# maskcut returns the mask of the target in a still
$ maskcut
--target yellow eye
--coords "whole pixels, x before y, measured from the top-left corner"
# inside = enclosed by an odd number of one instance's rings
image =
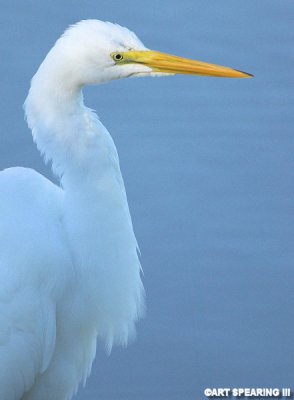
[[[113,53],[112,56],[113,60],[117,62],[117,61],[121,61],[123,58],[123,54],[119,53]]]

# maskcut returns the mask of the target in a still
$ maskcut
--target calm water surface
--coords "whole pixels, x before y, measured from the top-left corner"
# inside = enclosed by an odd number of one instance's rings
[[[87,387],[79,392],[77,400],[111,399],[170,400],[191,400],[204,398],[203,389],[209,387],[294,387],[294,316],[294,284],[293,143],[294,97],[293,85],[294,1],[260,0],[256,2],[235,0],[219,1],[193,0],[150,2],[127,0],[123,2],[100,0],[28,1],[2,0],[0,19],[1,128],[0,167],[19,165],[31,166],[51,178],[50,169],[44,166],[32,142],[30,134],[23,120],[22,105],[29,86],[29,80],[50,47],[67,25],[84,18],[97,18],[118,22],[134,30],[148,47],[185,56],[226,65],[256,74],[252,80],[235,80],[183,77],[156,79],[127,80],[85,90],[87,104],[96,109],[117,144],[137,236],[141,249],[148,303],[147,318],[139,324],[137,342],[127,349],[115,349],[109,359],[100,347]]]

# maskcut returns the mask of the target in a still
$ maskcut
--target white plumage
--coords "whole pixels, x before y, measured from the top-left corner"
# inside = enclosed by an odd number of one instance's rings
[[[53,170],[60,181],[60,186],[55,185],[35,171],[18,167],[4,170],[0,175],[0,400],[69,400],[81,381],[86,381],[95,355],[97,337],[101,339],[109,352],[113,344],[126,344],[135,332],[135,323],[144,311],[144,292],[140,276],[141,269],[137,251],[137,244],[133,229],[116,149],[111,137],[92,110],[83,105],[82,87],[86,84],[96,84],[124,77],[181,73],[242,77],[246,75],[230,69],[178,58],[147,50],[134,33],[117,25],[90,19],[79,23],[67,30],[50,51],[34,77],[25,104],[25,113],[35,142],[47,161],[51,161]]]

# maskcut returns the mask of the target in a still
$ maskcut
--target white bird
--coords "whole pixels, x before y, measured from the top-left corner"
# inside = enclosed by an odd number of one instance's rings
[[[144,312],[144,291],[140,276],[141,268],[117,152],[111,137],[94,112],[84,105],[82,91],[84,84],[95,84],[132,76],[150,76],[180,73],[187,74],[234,77],[248,77],[248,74],[224,67],[189,60],[148,50],[133,32],[118,25],[96,20],[87,20],[70,27],[51,49],[32,80],[30,90],[24,106],[27,120],[37,146],[46,160],[51,162],[54,173],[61,183],[59,187],[34,170],[17,167],[4,170],[0,175],[0,400],[70,400],[81,382],[86,382],[95,355],[97,338],[102,339],[109,353],[113,344],[126,345],[135,332],[135,323]]]

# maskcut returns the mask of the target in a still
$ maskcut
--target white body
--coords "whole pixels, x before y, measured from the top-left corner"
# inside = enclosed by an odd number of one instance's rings
[[[132,32],[120,26],[95,20],[81,21],[65,32],[48,54],[33,79],[25,105],[26,116],[37,146],[46,159],[52,162],[53,171],[60,180],[61,186],[56,186],[36,172],[20,168],[5,170],[0,176],[0,400],[69,400],[82,380],[87,378],[95,355],[96,339],[101,338],[110,352],[113,343],[126,344],[135,331],[135,323],[144,311],[144,292],[140,276],[141,268],[137,253],[137,247],[115,146],[109,134],[92,111],[83,105],[82,89],[85,84],[96,84],[131,76],[149,76],[181,73],[195,75],[247,78],[252,75],[237,70],[148,50]]]
[[[13,167],[0,173],[0,396],[1,400],[69,400],[80,383],[88,377],[95,354],[97,337],[102,338],[109,352],[113,344],[126,344],[135,331],[134,324],[142,314],[144,307],[143,292],[137,248],[115,146],[109,134],[92,111],[84,106],[81,91],[84,84],[101,82],[122,77],[129,74],[127,65],[116,72],[109,67],[108,75],[103,73],[109,58],[109,52],[123,46],[145,48],[134,34],[124,28],[99,21],[85,21],[72,28],[57,43],[46,58],[33,79],[25,107],[26,115],[36,144],[47,160],[51,160],[54,172],[60,178],[61,186],[57,186],[33,170]],[[149,71],[148,67],[140,66],[140,72]],[[99,57],[91,59],[96,50]]]

